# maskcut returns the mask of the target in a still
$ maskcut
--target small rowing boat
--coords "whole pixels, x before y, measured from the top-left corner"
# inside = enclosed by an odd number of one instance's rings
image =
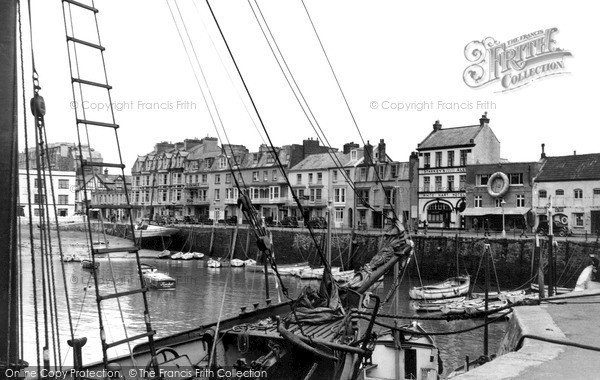
[[[195,260],[199,260],[204,258],[204,254],[199,252],[192,252],[193,256],[193,257]]]
[[[458,277],[453,277],[439,283],[434,284],[421,287],[414,287],[408,291],[411,299],[418,300],[430,300],[451,298],[465,295],[468,293],[470,282],[470,276],[456,276]]]
[[[100,264],[99,262],[95,262],[95,264],[92,260],[88,259],[84,259],[81,261],[81,265],[83,269],[96,269],[98,268]]]
[[[223,265],[222,264],[220,260],[216,260],[211,258],[211,259],[208,260],[207,265],[210,268],[219,268]]]
[[[144,281],[146,286],[150,288],[162,290],[168,289],[172,289],[176,288],[176,280],[172,277],[164,273],[156,271],[151,271],[143,274]]]
[[[190,260],[194,259],[194,254],[190,252],[186,252],[188,253],[182,253],[181,259],[184,260]]]
[[[411,305],[414,310],[418,312],[434,312],[441,311],[442,307],[446,305],[451,303],[460,302],[464,301],[466,297],[462,296],[462,297],[447,299],[427,301],[412,301]]]
[[[233,267],[242,267],[246,264],[245,263],[243,260],[239,259],[233,259],[231,260],[230,261],[230,266]]]
[[[169,257],[173,260],[181,260],[183,255],[183,252],[178,252],[174,254]]]
[[[158,256],[157,258],[160,259],[167,259],[171,258],[171,253],[170,251],[165,249],[166,250],[161,251]]]

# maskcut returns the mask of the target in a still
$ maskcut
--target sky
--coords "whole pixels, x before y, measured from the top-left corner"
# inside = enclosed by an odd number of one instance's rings
[[[513,162],[538,160],[541,143],[545,143],[548,156],[599,152],[598,143],[592,136],[599,83],[597,64],[600,60],[593,26],[596,22],[591,4],[550,1],[461,2],[335,1],[304,0],[358,125],[358,131],[340,93],[300,0],[258,0],[259,7],[300,90],[331,146],[339,148],[350,140],[362,145],[361,136],[374,144],[385,138],[389,157],[404,162],[431,130],[435,120],[440,120],[444,128],[477,124],[486,110],[493,130],[501,143],[501,156]],[[179,0],[96,0],[99,26],[112,97],[123,159],[129,171],[137,156],[149,153],[157,142],[216,136],[255,151],[266,138],[205,1]],[[234,0],[210,2],[274,145],[280,146],[318,137],[298,104],[270,50],[252,11],[258,12],[254,1]],[[476,89],[466,85],[462,75],[471,64],[464,55],[467,44],[490,37],[501,43],[556,27],[552,45],[572,54],[562,59],[561,71],[507,92],[498,81]],[[61,1],[32,0],[33,42],[36,66],[47,108],[46,123],[49,142],[77,142]],[[88,134],[92,146],[110,163],[119,159],[111,129],[91,128]],[[80,50],[79,64],[83,78],[103,79],[99,58]],[[77,38],[93,36],[96,30],[88,12],[72,13]],[[107,102],[103,92],[88,92],[84,98],[88,118],[108,116],[94,109]],[[221,120],[216,131],[200,91],[214,95],[213,118]],[[24,29],[26,77],[30,78],[29,32]],[[182,44],[171,11],[186,42]],[[32,95],[29,78],[25,87],[28,98]],[[207,87],[198,68],[196,56],[208,83]],[[27,13],[23,12],[24,27],[28,28]],[[192,57],[189,61],[184,46]]]

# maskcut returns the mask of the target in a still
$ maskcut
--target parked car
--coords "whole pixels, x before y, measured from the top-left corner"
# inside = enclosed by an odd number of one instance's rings
[[[310,227],[318,229],[322,229],[327,228],[327,222],[324,217],[315,217],[310,219],[307,223],[307,227]]]
[[[566,236],[572,236],[572,230],[566,225],[559,223],[555,221],[553,224],[553,235],[562,237]],[[541,235],[547,235],[549,230],[549,225],[548,221],[541,221],[538,226],[537,233]]]

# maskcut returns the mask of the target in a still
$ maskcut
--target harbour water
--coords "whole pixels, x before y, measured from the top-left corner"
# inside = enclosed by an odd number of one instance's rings
[[[176,290],[150,291],[148,297],[152,324],[159,337],[194,328],[216,320],[220,316],[224,318],[238,314],[242,306],[252,307],[254,301],[264,305],[265,293],[264,274],[239,268],[206,268],[205,260],[187,261],[145,259],[141,261],[153,265],[177,279]],[[88,341],[83,349],[84,363],[99,361],[102,357],[99,333],[98,314],[91,271],[82,269],[80,263],[65,263],[65,276],[75,337],[87,337]],[[125,337],[123,326],[127,326],[127,334],[131,336],[144,331],[142,296],[122,297],[119,305],[116,300],[105,301],[103,312],[107,341],[115,341]],[[443,362],[446,376],[453,368],[462,364],[465,357],[478,358],[483,352],[483,329],[477,329],[466,333],[435,336]],[[132,289],[139,287],[134,257],[131,253],[129,257],[108,259],[101,257],[98,275],[102,294],[106,294]],[[23,238],[23,284],[24,336],[25,340],[24,357],[31,365],[36,365],[36,340],[34,311],[35,303],[32,293],[32,264],[27,240]],[[72,353],[65,341],[70,338],[70,328],[60,262],[55,256],[53,262],[56,275],[55,283],[57,299],[56,311],[59,320],[60,354],[63,363],[69,366],[72,362]],[[483,320],[465,320],[449,322],[436,320],[423,320],[422,325],[429,332],[447,332],[467,329],[483,323]],[[62,232],[63,252],[86,255],[85,235],[79,232]],[[424,316],[412,310],[408,296],[408,288],[417,284],[414,278],[411,283],[405,279],[399,286],[399,314],[405,316]],[[490,325],[490,354],[495,352],[506,328],[506,321]],[[292,277],[283,277],[292,297],[306,285],[319,286],[317,281],[302,281]],[[43,298],[37,296],[38,312],[39,339],[43,344],[45,333],[42,310]],[[270,292],[273,302],[286,301],[276,284],[274,277],[270,277]],[[388,277],[377,291],[378,296],[384,298],[392,284],[392,278]],[[123,345],[108,352],[112,356],[128,354],[128,345]],[[35,262],[37,272],[36,283],[41,288],[40,259]],[[111,246],[127,243],[123,239],[108,237]],[[50,345],[50,355],[58,354],[58,346]],[[392,313],[391,302],[384,307],[384,312]],[[150,256],[154,252],[142,251],[143,255]],[[49,328],[48,336],[52,338],[52,332]],[[401,323],[410,323],[410,318]]]

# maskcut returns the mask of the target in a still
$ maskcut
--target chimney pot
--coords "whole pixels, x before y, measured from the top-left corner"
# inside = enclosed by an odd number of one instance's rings
[[[436,120],[434,124],[433,123],[433,128],[434,132],[437,131],[438,131],[442,128],[442,124],[438,121],[440,120]]]
[[[542,159],[546,158],[545,149],[545,143],[542,143],[541,146],[542,149],[541,156]]]
[[[108,175],[108,169],[104,169],[104,175]]]
[[[576,155],[576,150],[574,150],[573,153],[573,155]]]
[[[480,122],[480,126],[482,126],[482,128],[485,124],[489,124],[490,119],[488,117],[488,112],[486,111],[479,120]]]

